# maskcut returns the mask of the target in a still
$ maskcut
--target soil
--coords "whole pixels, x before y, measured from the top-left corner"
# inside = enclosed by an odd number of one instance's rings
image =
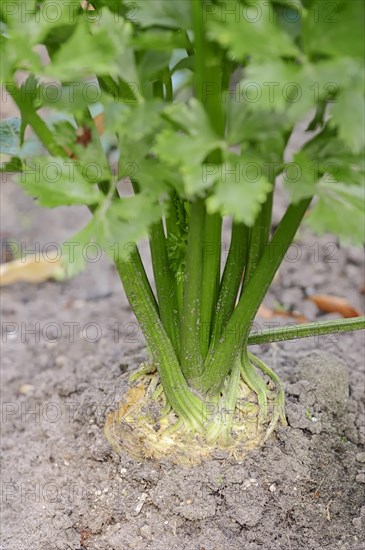
[[[125,298],[115,270],[105,258],[89,264],[86,270],[68,282],[50,282],[34,285],[20,283],[2,289],[3,343],[2,523],[3,527],[1,550],[123,550],[127,549],[172,550],[276,550],[363,549],[365,544],[365,460],[364,335],[360,332],[255,347],[254,351],[280,375],[286,386],[288,425],[260,449],[251,452],[241,464],[219,457],[195,467],[186,468],[165,462],[140,462],[115,454],[104,437],[102,430],[107,412],[116,408],[125,388],[126,375],[147,358],[144,341]],[[333,236],[318,238],[303,230],[292,255],[286,259],[264,304],[269,307],[278,302],[288,309],[294,308],[311,320],[331,318],[337,315],[322,315],[306,297],[313,292],[339,295],[362,309],[363,251],[339,247]],[[80,208],[61,208],[49,212],[36,206],[10,182],[2,186],[3,231],[30,249],[36,243],[59,243],[83,225],[88,215]],[[287,323],[292,320],[277,316],[269,322]],[[256,328],[262,328],[265,320],[258,318]]]

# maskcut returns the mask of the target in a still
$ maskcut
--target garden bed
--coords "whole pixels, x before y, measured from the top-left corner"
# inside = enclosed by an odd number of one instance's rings
[[[104,438],[103,429],[106,413],[116,408],[125,388],[126,378],[146,357],[144,340],[125,298],[115,269],[103,258],[69,282],[49,282],[36,285],[21,283],[2,289],[3,323],[15,323],[18,332],[3,339],[3,460],[2,471],[3,529],[2,550],[77,550],[173,549],[210,550],[267,549],[310,550],[327,548],[360,549],[364,546],[365,426],[363,332],[319,337],[257,347],[256,353],[280,375],[286,385],[288,424],[261,449],[251,452],[241,464],[223,455],[196,467],[184,468],[165,462],[137,462],[127,456],[117,457]],[[287,309],[294,308],[311,320],[337,317],[323,314],[305,297],[313,292],[340,295],[362,310],[363,251],[339,248],[333,236],[320,238],[301,232],[297,260],[287,257],[264,304],[271,308],[278,302]],[[10,183],[3,187],[4,231],[20,243],[59,243],[81,225],[87,215],[78,208],[59,208],[57,212],[42,210]],[[293,322],[280,316],[267,321],[259,317],[257,328],[268,322]],[[349,378],[349,394],[347,398],[347,374]]]

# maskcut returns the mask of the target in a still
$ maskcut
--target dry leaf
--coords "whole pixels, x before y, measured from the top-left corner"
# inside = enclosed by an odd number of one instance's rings
[[[76,143],[83,145],[85,148],[91,142],[92,138],[92,129],[85,125],[80,127],[76,131]],[[101,113],[92,119],[94,123],[99,136],[103,135],[104,129],[104,113]],[[69,157],[73,159],[77,159],[76,155],[68,148],[66,146],[64,149],[66,153]]]
[[[0,265],[0,286],[6,286],[21,281],[33,283],[39,283],[45,281],[50,278],[62,278],[64,275],[64,271],[60,261],[51,262],[34,257],[25,260],[23,259],[19,259]]]
[[[328,313],[337,313],[341,314],[344,318],[348,318],[361,316],[362,314],[358,309],[354,307],[344,298],[328,295],[312,295],[307,298],[311,301],[323,312]]]
[[[276,316],[281,316],[287,318],[291,318],[295,319],[299,323],[305,323],[309,320],[303,315],[295,311],[292,312],[279,309],[281,310],[276,309],[272,310],[262,304],[258,310],[258,314],[261,318],[266,319],[271,319]]]
[[[104,113],[100,113],[100,114],[96,116],[93,118],[95,126],[99,135],[102,135],[104,132]]]
[[[80,3],[83,10],[95,11],[95,9],[90,3],[88,0],[82,0]]]
[[[270,319],[274,317],[275,316],[274,311],[262,304],[259,309],[257,313],[257,315],[264,319]]]

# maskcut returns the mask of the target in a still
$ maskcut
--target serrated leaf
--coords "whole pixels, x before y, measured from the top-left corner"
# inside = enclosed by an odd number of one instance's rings
[[[240,98],[242,102],[246,101],[252,111],[273,111],[282,113],[287,112],[295,106],[301,105],[301,112],[306,112],[311,105],[313,101],[308,101],[304,95],[305,105],[303,105],[303,68],[293,63],[285,62],[279,59],[273,59],[269,62],[248,65],[245,71],[246,75],[244,79],[240,84]]]
[[[165,163],[161,163],[158,159],[152,158],[144,158],[136,165],[136,169],[134,177],[138,182],[141,188],[149,192],[152,196],[161,198],[165,194],[173,189],[177,190],[181,196],[183,192],[183,183],[181,177],[176,171]]]
[[[364,2],[361,0],[333,0],[329,3],[322,0],[314,0],[311,4],[303,24],[303,41],[306,52],[313,55],[320,54],[332,56],[346,56],[363,58],[365,45],[363,34],[364,16]]]
[[[261,112],[251,110],[245,101],[237,101],[236,96],[227,104],[227,139],[230,145],[247,144],[252,147],[261,152],[267,161],[281,160],[285,146],[285,136],[291,129],[291,124],[287,117],[284,113],[277,113],[272,110],[263,116]]]
[[[32,161],[26,164],[23,174],[18,179],[20,185],[24,188],[27,193],[36,197],[38,203],[42,206],[53,207],[63,205],[94,205],[100,202],[102,195],[96,186],[87,181],[87,175],[82,166],[76,161],[54,157],[42,157],[32,159]]]
[[[222,165],[219,169],[219,178],[212,194],[207,200],[207,208],[210,213],[220,212],[222,216],[232,215],[235,221],[244,223],[249,226],[253,225],[262,205],[265,201],[267,194],[272,190],[272,185],[264,174],[264,170],[261,164],[253,157],[244,156],[236,157],[232,156],[227,164]]]
[[[365,198],[364,189],[358,186],[350,185],[345,185],[341,183],[333,182],[329,184],[322,181],[318,187],[319,199],[307,219],[308,224],[317,233],[321,234],[329,232],[340,236],[341,240],[346,243],[351,243],[355,245],[362,245],[365,241],[365,209],[364,211]]]
[[[225,144],[215,133],[210,124],[209,120],[201,103],[195,99],[191,99],[188,105],[180,104],[170,106],[165,109],[165,115],[174,125],[181,129],[164,128],[157,136],[153,151],[161,160],[170,166],[177,168],[184,181],[185,191],[188,196],[193,196],[208,188],[214,183],[214,179],[210,175],[209,170],[201,165],[211,152],[219,148],[225,148]]]
[[[80,21],[75,31],[69,40],[63,44],[55,54],[53,58],[53,62],[45,68],[44,75],[63,80],[78,80],[83,75],[85,76],[97,73],[102,74],[118,74],[116,50],[115,46],[111,40],[106,29],[102,29],[97,33],[93,35],[90,32],[89,27],[84,21]]]
[[[250,55],[254,59],[272,59],[287,56],[296,56],[299,51],[292,39],[274,20],[269,2],[255,3],[244,7],[239,0],[236,0],[228,3],[220,1],[221,9],[218,14],[208,18],[207,24],[210,38],[216,41],[222,46],[228,49],[233,58],[241,60]],[[230,13],[235,13],[236,17],[225,13],[229,9]]]
[[[77,21],[77,14],[80,10],[79,2],[72,0],[65,3],[57,3],[50,0],[46,0],[41,3],[30,1],[25,2],[12,2],[12,8],[6,10],[8,24],[7,31],[7,37],[4,43],[5,51],[4,57],[7,62],[7,68],[10,74],[11,69],[26,69],[36,74],[43,73],[43,63],[39,51],[35,46],[42,43],[48,44],[50,53],[59,44],[64,42],[71,35],[75,28],[75,21]]]
[[[362,85],[358,75],[361,74],[360,63],[353,59],[341,57],[314,63],[305,61],[299,65],[291,62],[285,62],[279,59],[274,59],[269,62],[249,64],[245,71],[246,75],[239,85],[239,98],[241,102],[246,102],[251,111],[259,111],[283,113],[293,123],[302,119],[315,106],[322,101],[327,101],[331,99],[337,101],[337,95],[347,89],[351,89],[355,86],[360,89]]]
[[[85,249],[90,243],[94,243],[100,248],[99,253],[103,250],[114,260],[127,259],[130,254],[130,247],[148,234],[149,227],[162,216],[162,206],[151,200],[151,196],[147,193],[141,193],[134,196],[124,197],[115,201],[104,211],[104,204],[101,204],[100,209],[96,211],[91,221],[80,231],[64,243],[62,259],[69,277],[73,276],[82,270],[85,266]]]
[[[363,90],[351,89],[345,89],[340,93],[338,98],[331,111],[332,115],[331,125],[338,128],[338,137],[355,153],[363,151],[365,144],[365,103]]]
[[[330,174],[333,179],[351,184],[363,185],[364,180],[365,162],[362,152],[358,153],[353,152],[338,138],[336,129],[326,126],[323,131],[304,146],[303,151],[313,162],[313,166],[318,174],[318,179],[325,174]]]

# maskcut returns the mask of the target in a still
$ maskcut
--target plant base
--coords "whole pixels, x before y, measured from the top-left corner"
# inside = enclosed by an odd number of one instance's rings
[[[176,464],[187,465],[194,465],[212,457],[225,458],[232,457],[238,461],[243,460],[248,451],[263,444],[272,433],[280,420],[285,423],[283,407],[278,407],[277,394],[269,377],[266,383],[260,376],[261,386],[261,395],[256,385],[259,376],[253,368],[250,376],[240,377],[236,404],[233,411],[222,406],[221,402],[211,403],[206,408],[210,411],[204,423],[204,429],[201,433],[194,431],[179,418],[167,403],[157,372],[153,368],[144,366],[133,378],[134,382],[129,387],[117,410],[108,415],[104,430],[107,439],[118,454],[125,452],[138,460],[153,459],[157,460],[166,459]],[[262,388],[267,388],[264,404]]]

